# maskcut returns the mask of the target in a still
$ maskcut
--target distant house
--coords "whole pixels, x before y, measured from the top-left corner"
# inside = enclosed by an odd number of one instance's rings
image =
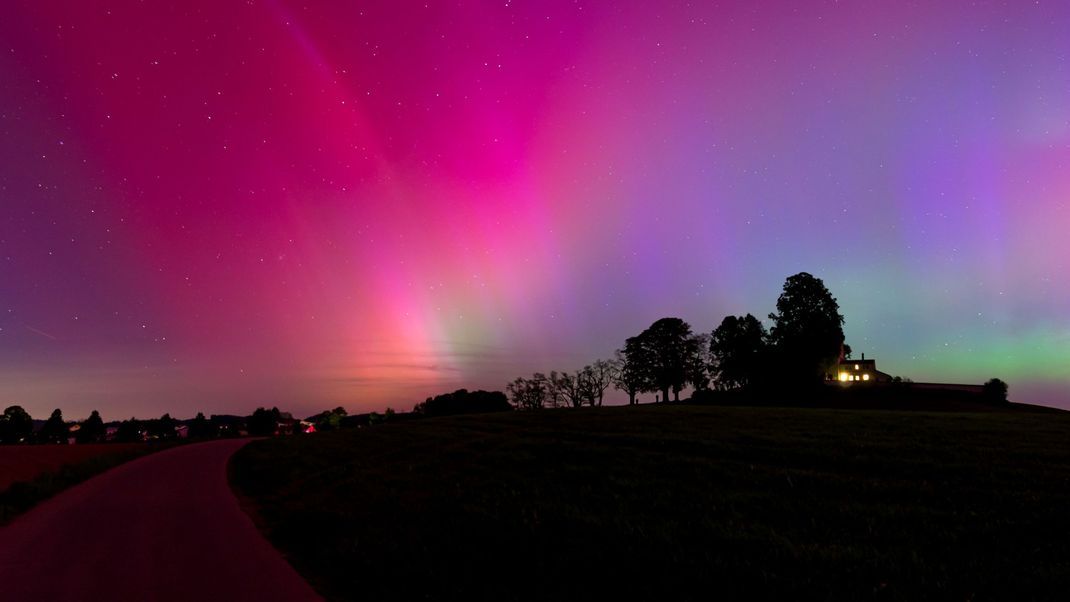
[[[846,384],[851,383],[883,383],[892,381],[892,375],[877,370],[875,360],[871,359],[866,360],[863,352],[861,359],[849,359],[841,356],[833,372],[827,379]]]
[[[279,417],[276,423],[276,427],[274,433],[277,436],[294,434],[297,422],[289,412],[280,412]]]

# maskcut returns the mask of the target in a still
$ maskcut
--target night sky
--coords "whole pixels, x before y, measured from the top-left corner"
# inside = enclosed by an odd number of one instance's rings
[[[786,276],[805,270],[821,277],[840,301],[848,342],[887,372],[920,381],[979,382],[997,376],[1009,382],[1013,400],[1070,407],[1070,6],[1059,2],[665,2],[639,1],[333,2],[184,0],[169,7],[157,2],[7,2],[0,20],[0,405],[21,404],[38,418],[59,406],[72,419],[98,408],[106,418],[250,411],[261,404],[307,414],[340,404],[354,411],[408,409],[425,396],[462,387],[499,389],[519,374],[576,368],[610,353],[659,317],[680,316],[707,333],[727,314],[769,314]]]

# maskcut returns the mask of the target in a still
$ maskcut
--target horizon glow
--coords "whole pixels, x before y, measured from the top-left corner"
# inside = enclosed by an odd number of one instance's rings
[[[341,405],[353,412],[410,407],[428,396],[460,388],[500,390],[517,375],[575,369],[605,356],[660,317],[677,315],[707,333],[727,314],[769,314],[786,277],[803,270],[822,278],[840,302],[848,342],[886,372],[922,381],[979,383],[993,376],[1008,381],[1012,400],[1070,408],[1070,64],[1070,6],[1055,3],[874,5],[860,3],[436,2],[301,3],[268,0],[175,4],[44,2],[14,4],[0,29],[0,405],[21,404],[37,418],[58,407],[71,419],[98,409],[105,418],[249,412],[273,404],[302,415]]]

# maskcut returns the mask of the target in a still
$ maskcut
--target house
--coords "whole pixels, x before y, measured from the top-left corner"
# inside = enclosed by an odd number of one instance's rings
[[[276,422],[276,427],[274,433],[277,436],[290,435],[294,434],[297,422],[289,412],[279,412],[278,418]]]
[[[841,356],[834,369],[834,373],[828,376],[828,380],[838,381],[843,384],[858,382],[886,383],[892,381],[892,376],[877,370],[875,360],[871,359],[866,360],[864,352],[860,359],[849,359]]]

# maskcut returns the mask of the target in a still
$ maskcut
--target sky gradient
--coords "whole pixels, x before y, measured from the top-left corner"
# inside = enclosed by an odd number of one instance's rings
[[[769,314],[786,276],[805,270],[823,278],[842,306],[848,342],[887,372],[921,381],[981,382],[996,375],[1010,383],[1012,400],[1070,407],[1070,4],[1054,2],[522,2],[324,2],[191,0],[173,5],[135,2],[15,2],[0,21],[0,405],[21,404],[39,418],[58,406],[72,419],[98,408],[105,417],[245,413],[262,404],[308,414],[340,404],[355,411],[407,409],[427,396],[460,387],[500,389],[518,374],[576,368],[603,357],[661,316],[681,316],[699,331],[711,331],[725,314]]]

